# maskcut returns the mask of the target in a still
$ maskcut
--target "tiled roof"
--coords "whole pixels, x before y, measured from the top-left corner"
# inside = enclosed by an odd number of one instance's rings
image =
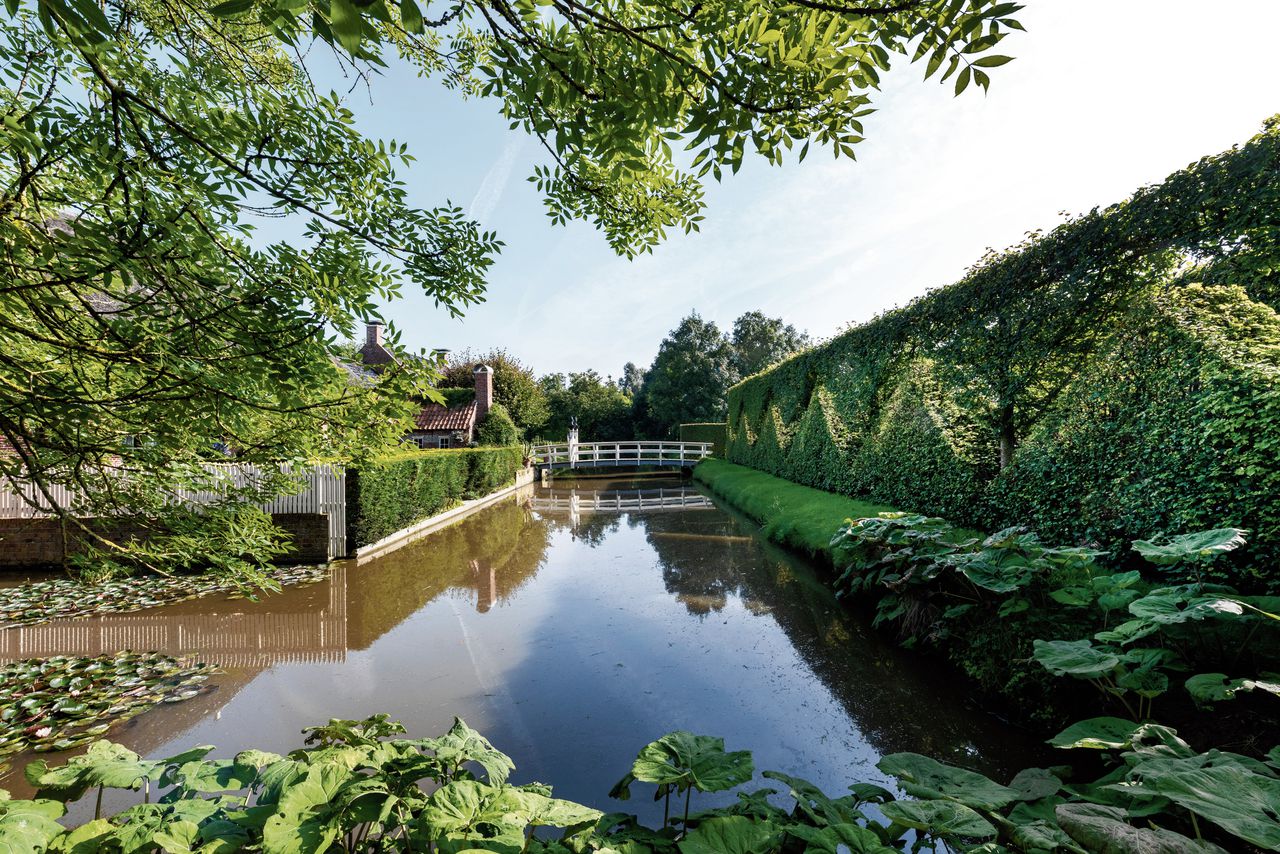
[[[468,431],[474,426],[476,411],[475,400],[457,407],[447,408],[439,404],[431,403],[425,404],[415,419],[416,430],[441,431]]]

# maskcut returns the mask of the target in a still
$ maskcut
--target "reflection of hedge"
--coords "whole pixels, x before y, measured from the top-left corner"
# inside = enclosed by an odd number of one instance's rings
[[[724,456],[727,434],[727,425],[722,422],[704,422],[700,423],[687,423],[679,425],[679,442],[713,443],[713,453],[717,456]]]
[[[1266,578],[1280,551],[1280,317],[1239,288],[1168,284],[1171,262],[1189,256],[1207,260],[1212,270],[1215,254],[1280,233],[1280,130],[1274,127],[1246,145],[1194,165],[1121,205],[1092,213],[977,267],[964,279],[736,385],[729,394],[727,458],[807,485],[877,501],[990,530],[1013,523],[1036,527],[1050,542],[1095,542],[1122,553],[1130,539],[1228,524],[1252,530],[1251,542],[1234,566],[1244,586],[1280,586],[1280,577]]]
[[[403,452],[381,459],[352,472],[348,484],[348,528],[355,547],[367,545],[443,510],[466,498],[487,494],[511,482],[523,464],[522,451],[517,447],[454,449]]]

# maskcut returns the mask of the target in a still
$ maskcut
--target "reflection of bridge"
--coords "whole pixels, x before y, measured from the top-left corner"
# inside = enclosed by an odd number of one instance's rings
[[[636,467],[689,468],[712,454],[712,443],[644,441],[580,443],[571,438],[570,442],[533,446],[532,451],[534,466],[545,469]]]
[[[715,505],[708,497],[688,489],[677,488],[673,489],[648,489],[597,491],[587,491],[580,493],[576,490],[544,491],[530,499],[531,508],[538,511],[567,511],[572,513],[677,510],[702,509],[714,509]]]
[[[155,651],[175,656],[193,655],[206,662],[225,667],[263,667],[286,662],[344,661],[347,648],[347,596],[344,565],[334,563],[329,580],[309,589],[315,591],[328,590],[324,601],[306,601],[308,588],[288,589],[252,605],[239,600],[187,602],[125,614],[111,614],[0,630],[0,661],[60,655],[97,656],[129,649]]]

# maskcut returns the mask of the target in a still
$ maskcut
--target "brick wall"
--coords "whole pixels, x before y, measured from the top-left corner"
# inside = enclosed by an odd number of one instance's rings
[[[62,528],[57,520],[48,518],[26,519],[0,518],[0,568],[36,568],[62,565],[64,555],[64,540]],[[328,559],[328,517],[323,514],[273,514],[273,522],[291,536],[292,550],[278,560],[284,563],[325,563]],[[138,525],[108,520],[95,520],[91,524],[108,538],[116,540],[142,536],[145,532]],[[73,553],[80,547],[74,531],[68,531],[67,553]]]

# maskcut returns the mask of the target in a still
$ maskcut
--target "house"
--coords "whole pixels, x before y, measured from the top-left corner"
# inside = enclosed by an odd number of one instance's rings
[[[475,439],[476,427],[484,420],[493,404],[493,371],[488,365],[478,365],[473,369],[474,397],[445,404],[426,402],[415,417],[414,427],[406,434],[404,441],[420,448],[466,447]],[[366,341],[359,351],[364,369],[378,373],[397,360],[383,344],[384,325],[378,321],[369,321],[366,326]]]

